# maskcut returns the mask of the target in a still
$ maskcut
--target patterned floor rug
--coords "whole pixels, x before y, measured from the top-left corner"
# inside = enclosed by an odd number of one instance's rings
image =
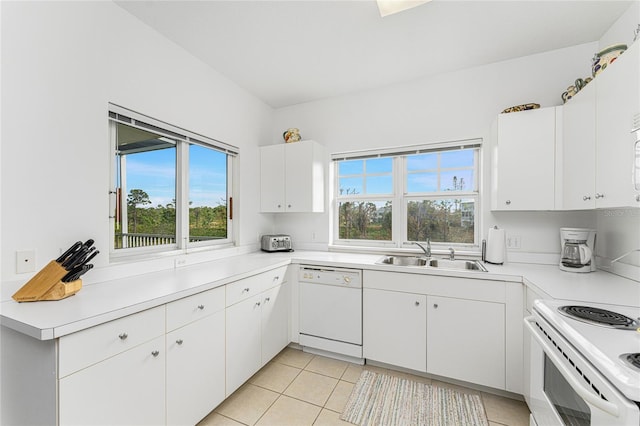
[[[361,426],[403,426],[414,425],[447,426],[471,425],[488,426],[488,422],[480,396],[461,393],[451,389],[416,382],[410,380],[365,370],[362,373],[351,394],[340,419]]]

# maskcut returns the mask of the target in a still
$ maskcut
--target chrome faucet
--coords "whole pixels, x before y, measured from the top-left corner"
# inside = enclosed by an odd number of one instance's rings
[[[424,253],[426,257],[430,258],[431,256],[431,246],[430,239],[428,239],[427,238],[426,243],[427,244],[426,249],[421,243],[417,242],[412,242],[412,244],[414,244],[420,247]]]
[[[453,261],[454,259],[455,261],[455,250],[451,247],[447,250],[449,250],[449,259]]]

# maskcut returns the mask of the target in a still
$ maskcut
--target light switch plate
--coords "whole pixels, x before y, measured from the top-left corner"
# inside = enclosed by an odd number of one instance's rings
[[[16,252],[16,273],[26,273],[35,271],[35,250],[23,250]]]

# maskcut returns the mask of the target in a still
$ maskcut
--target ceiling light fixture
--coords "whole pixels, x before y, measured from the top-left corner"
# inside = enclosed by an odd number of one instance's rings
[[[377,0],[379,10],[381,17],[383,17],[399,12],[415,7],[430,1],[431,0]]]

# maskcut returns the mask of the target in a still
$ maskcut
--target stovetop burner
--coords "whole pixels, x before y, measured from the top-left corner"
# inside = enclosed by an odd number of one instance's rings
[[[621,314],[603,309],[587,306],[582,306],[570,305],[568,306],[562,306],[558,308],[559,312],[569,317],[589,323],[613,328],[631,330],[635,330],[640,326],[638,321]]]
[[[631,353],[627,354],[624,354],[619,357],[622,359],[628,364],[634,368],[638,370],[640,370],[640,353]]]

